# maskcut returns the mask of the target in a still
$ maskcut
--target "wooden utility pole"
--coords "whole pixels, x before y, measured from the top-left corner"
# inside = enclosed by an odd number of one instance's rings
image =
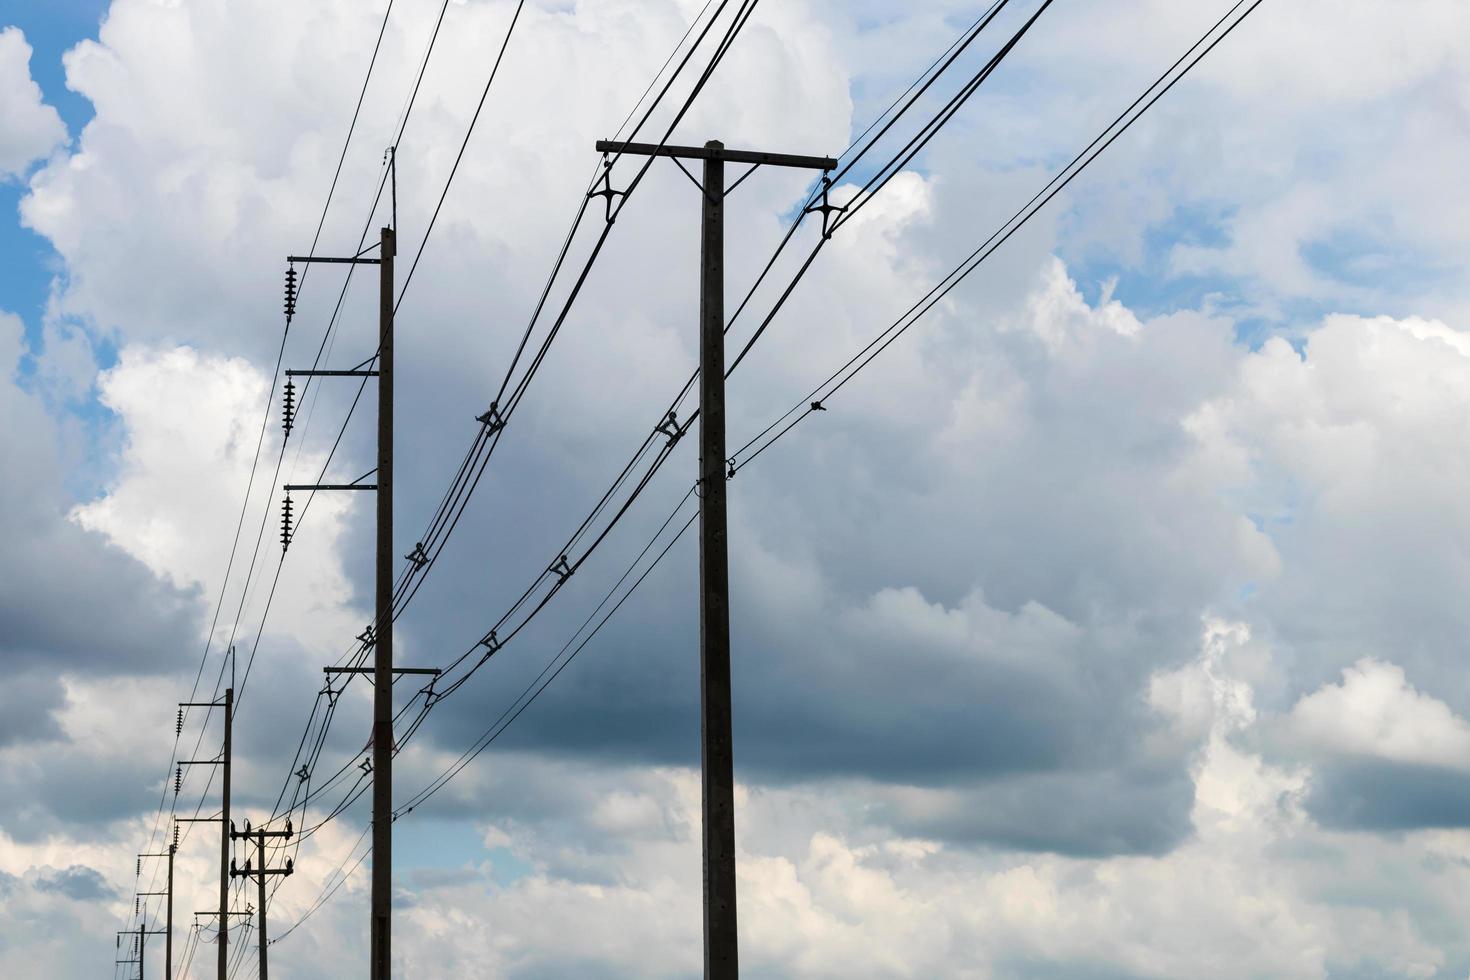
[[[220,765],[222,776],[221,855],[219,892],[220,898],[220,945],[217,968],[219,980],[228,980],[227,950],[228,942],[228,922],[227,917],[230,868],[231,825],[230,821],[233,702],[233,687],[227,687],[222,702],[182,702],[179,707],[223,707],[224,724],[222,755],[219,760],[180,760],[179,765]],[[196,818],[211,823],[214,818]],[[190,818],[178,818],[180,822],[187,822]]]
[[[220,895],[220,937],[218,957],[218,980],[227,980],[228,974],[227,954],[228,940],[228,921],[226,913],[229,903],[228,889],[229,879],[231,817],[230,810],[233,692],[233,687],[226,689],[224,703],[224,728],[222,774],[221,856]]]
[[[291,541],[290,492],[298,490],[376,490],[375,621],[362,640],[373,648],[374,658],[371,674],[375,683],[371,751],[373,782],[372,856],[369,964],[371,980],[389,980],[391,973],[392,805],[393,715],[393,678],[404,671],[394,669],[392,634],[393,569],[394,311],[395,302],[394,269],[397,232],[390,226],[381,230],[378,257],[288,256],[288,263],[378,264],[380,271],[380,307],[379,340],[376,369],[358,367],[350,370],[287,370],[288,377],[317,376],[378,378],[378,444],[375,483],[287,485],[283,511],[282,542],[285,549]],[[286,293],[288,309],[294,309],[294,271],[288,270]],[[288,402],[286,414],[288,434],[293,412]],[[345,673],[369,672],[364,669],[348,668]]]
[[[231,863],[230,877],[255,877],[258,888],[256,907],[259,963],[258,972],[259,980],[268,980],[267,945],[266,878],[273,875],[291,875],[294,870],[294,862],[288,859],[283,869],[268,869],[265,849],[267,838],[290,839],[293,833],[289,819],[284,830],[268,831],[262,827],[253,831],[247,821],[243,831],[236,831],[231,827],[231,838],[257,842],[258,866],[253,866],[248,856],[243,871]]]
[[[394,262],[396,239],[394,228],[382,228],[380,250],[380,312],[377,495],[375,655],[374,670],[372,874],[371,891],[371,977],[375,980],[389,980],[391,973],[392,777],[393,743],[392,720],[393,662],[392,594],[393,590],[393,466]]]
[[[177,847],[177,826],[175,823],[174,842],[170,843],[167,852],[139,854],[139,858],[167,858],[167,882],[165,891],[166,899],[166,928],[164,932],[166,939],[166,957],[165,974],[166,980],[172,980],[173,974],[172,940],[173,930],[173,907],[174,857]]]
[[[159,929],[147,930],[145,923],[140,921],[139,927],[135,930],[118,931],[118,944],[122,935],[135,936],[137,945],[137,959],[116,960],[116,964],[130,964],[136,962],[138,966],[138,980],[144,980],[145,974],[145,958],[144,951],[147,936],[164,934],[164,930]]]
[[[726,496],[723,215],[726,192],[724,162],[790,167],[830,171],[838,165],[836,159],[729,150],[712,139],[703,148],[603,141],[596,143],[598,151],[703,160],[700,295],[700,454],[697,486],[700,499],[699,569],[700,595],[701,727],[704,910],[704,974],[707,980],[733,980],[738,977],[731,674]]]

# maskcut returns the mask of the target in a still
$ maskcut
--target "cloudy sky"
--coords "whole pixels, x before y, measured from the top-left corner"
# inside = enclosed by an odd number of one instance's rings
[[[1470,605],[1470,194],[1470,9],[1463,0],[1265,0],[1203,62],[908,331],[767,449],[737,451],[730,497],[741,960],[749,977],[1202,978],[1464,978],[1470,974]],[[280,313],[286,254],[349,252],[393,217],[383,151],[398,140],[398,555],[421,541],[503,381],[529,377],[515,352],[565,240],[571,244],[530,343],[540,348],[605,227],[600,197],[566,238],[599,161],[593,141],[620,133],[651,81],[719,15],[639,137],[661,137],[741,4],[679,0],[527,0],[467,144],[464,138],[518,5],[512,0],[393,0],[289,0],[0,0],[0,663],[0,976],[132,976],[116,931],[161,924],[162,862],[172,817],[217,812],[219,782],[192,766],[175,794],[173,762],[219,752],[219,713],[191,712],[176,737],[175,704],[236,678],[233,816],[314,829],[271,859],[296,863],[269,904],[273,974],[311,980],[367,970],[366,684],[324,697],[322,668],[351,654],[372,610],[372,506],[368,494],[297,496],[295,537],[281,554],[280,485],[352,479],[373,466],[373,396],[339,379],[310,387],[283,442],[279,367],[352,367],[374,353],[375,283],[313,266],[288,330]],[[396,969],[413,977],[693,977],[701,970],[696,553],[690,534],[693,438],[677,444],[624,516],[554,595],[545,571],[668,408],[696,363],[698,191],[665,161],[639,181],[396,630],[401,663],[448,667],[535,586],[536,617],[432,710],[407,681],[394,796],[415,806],[395,823]],[[729,382],[731,450],[742,448],[947,277],[1232,7],[1224,0],[1056,0],[933,139],[868,196],[859,191],[1041,7],[1042,0],[1012,0],[829,193],[851,213],[798,278],[822,231],[809,214],[729,332],[732,357],[800,279]],[[951,0],[763,0],[670,138],[853,159],[862,136],[988,6]],[[726,309],[745,296],[816,188],[807,174],[760,169],[729,198]],[[184,825],[178,854],[176,958],[213,977],[217,895],[218,841],[206,824]],[[235,976],[255,975],[254,932],[239,918]],[[569,552],[576,560],[610,521],[605,510]]]

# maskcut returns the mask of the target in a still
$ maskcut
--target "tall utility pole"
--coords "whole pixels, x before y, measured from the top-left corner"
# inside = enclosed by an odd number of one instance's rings
[[[289,493],[294,490],[377,490],[375,578],[376,586],[375,621],[363,638],[374,650],[373,680],[375,685],[372,738],[373,789],[370,969],[372,980],[389,980],[391,973],[392,767],[394,747],[392,731],[394,670],[392,635],[393,563],[393,445],[394,259],[396,252],[396,231],[388,226],[380,230],[379,257],[288,256],[288,263],[378,264],[380,271],[380,318],[377,369],[287,371],[287,376],[377,377],[379,397],[376,483],[287,485],[283,511],[282,544],[287,548],[291,538]],[[286,299],[288,313],[295,311],[295,268],[287,272]],[[286,430],[289,435],[293,411],[289,400],[286,409]]]
[[[174,858],[177,847],[177,825],[175,824],[174,841],[170,843],[167,852],[139,854],[139,858],[154,858],[163,857],[167,859],[166,912],[167,925],[164,934],[166,938],[166,967],[165,972],[166,980],[172,980],[173,974],[172,967],[173,963],[172,950],[173,922]]]
[[[179,765],[220,765],[222,776],[221,861],[219,890],[220,898],[220,938],[218,960],[218,980],[226,980],[228,973],[227,953],[228,939],[228,929],[227,918],[231,836],[230,808],[232,727],[233,715],[233,686],[225,689],[223,702],[181,702],[180,707],[223,707],[224,725],[222,756],[220,760],[181,760]]]
[[[393,649],[392,599],[393,595],[393,467],[394,261],[397,234],[393,228],[381,228],[380,253],[380,309],[377,495],[375,654],[374,664],[372,873],[371,888],[371,977],[375,980],[389,980],[391,973],[392,777],[393,739],[392,727]]]
[[[832,171],[837,165],[836,159],[730,150],[714,139],[701,148],[634,143],[598,141],[595,148],[602,152],[703,160],[700,297],[700,451],[698,484],[700,499],[700,625],[704,919],[704,974],[707,980],[733,980],[738,977],[731,683],[726,495],[723,221],[726,161],[751,164],[751,171],[763,165]]]
[[[258,889],[256,912],[257,918],[259,953],[258,980],[268,980],[267,947],[266,878],[273,875],[291,875],[294,870],[294,862],[288,859],[283,869],[268,869],[266,854],[266,838],[280,838],[289,840],[293,833],[289,820],[284,830],[268,831],[262,827],[253,831],[247,821],[243,831],[236,831],[231,827],[230,836],[235,839],[256,840],[259,865],[254,868],[248,856],[243,870],[237,868],[231,861],[230,877],[256,877]]]

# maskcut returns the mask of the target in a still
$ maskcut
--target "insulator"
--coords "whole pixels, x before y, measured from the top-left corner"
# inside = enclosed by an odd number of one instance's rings
[[[293,318],[295,310],[297,291],[297,275],[293,266],[288,266],[285,278],[285,288],[284,311],[288,322]]]
[[[140,906],[140,898],[135,897],[135,915],[139,914]]]
[[[179,829],[178,824],[175,822],[173,829],[173,842],[172,846],[175,850],[178,845]]]
[[[281,538],[283,555],[288,548],[292,535],[291,519],[292,515],[292,501],[288,493],[283,499],[282,508],[282,525]]]
[[[181,706],[178,710],[176,722],[176,735],[181,735],[183,724],[183,710]]]
[[[288,379],[283,390],[283,421],[284,434],[287,439],[294,425],[294,397],[295,387],[293,382]]]
[[[141,856],[136,859],[135,877],[141,877]]]
[[[175,792],[176,796],[181,792],[182,776],[182,767],[176,767]]]

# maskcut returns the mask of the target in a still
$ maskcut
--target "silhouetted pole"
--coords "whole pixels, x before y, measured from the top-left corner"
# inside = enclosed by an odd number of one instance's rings
[[[266,880],[267,876],[264,872],[266,868],[265,832],[263,826],[257,836],[260,873],[256,876],[258,887],[258,957],[259,961],[258,972],[258,980],[268,980],[267,955],[267,945]]]
[[[726,486],[723,223],[724,161],[763,165],[832,170],[838,162],[828,158],[727,150],[720,141],[710,140],[702,148],[652,144],[598,141],[598,151],[703,160],[700,296],[700,455],[697,487],[700,498],[700,616],[704,973],[707,980],[736,980],[738,973],[731,674]]]
[[[167,909],[166,946],[166,980],[173,980],[172,964],[173,966],[172,949],[174,890],[174,858],[177,847],[176,843],[170,843],[168,850],[168,882],[167,887],[168,893],[166,905]]]
[[[166,980],[172,980],[173,975],[172,970],[173,892],[173,871],[174,857],[177,847],[177,843],[170,843],[166,852],[140,854],[139,858],[157,858],[162,857],[167,859],[167,883],[165,892],[166,898],[166,906],[167,928],[163,932],[166,938]],[[175,823],[175,839],[177,835],[177,827]]]
[[[395,231],[386,227],[381,230],[380,265],[380,315],[377,492],[375,655],[374,665],[373,790],[370,973],[373,980],[391,980],[392,777],[393,738],[392,733],[393,652],[392,641],[393,541],[393,344]]]
[[[731,683],[726,496],[723,231],[724,161],[712,156],[704,161],[701,229],[699,483],[700,502],[699,539],[703,847],[705,974],[711,978],[738,977],[738,956],[736,902]],[[710,140],[706,149],[723,150],[723,143]]]
[[[227,948],[228,944],[229,873],[230,869],[231,827],[230,808],[233,687],[225,689],[224,706],[224,728],[222,762],[221,860],[219,892],[220,911],[218,965],[218,980],[228,980]]]

